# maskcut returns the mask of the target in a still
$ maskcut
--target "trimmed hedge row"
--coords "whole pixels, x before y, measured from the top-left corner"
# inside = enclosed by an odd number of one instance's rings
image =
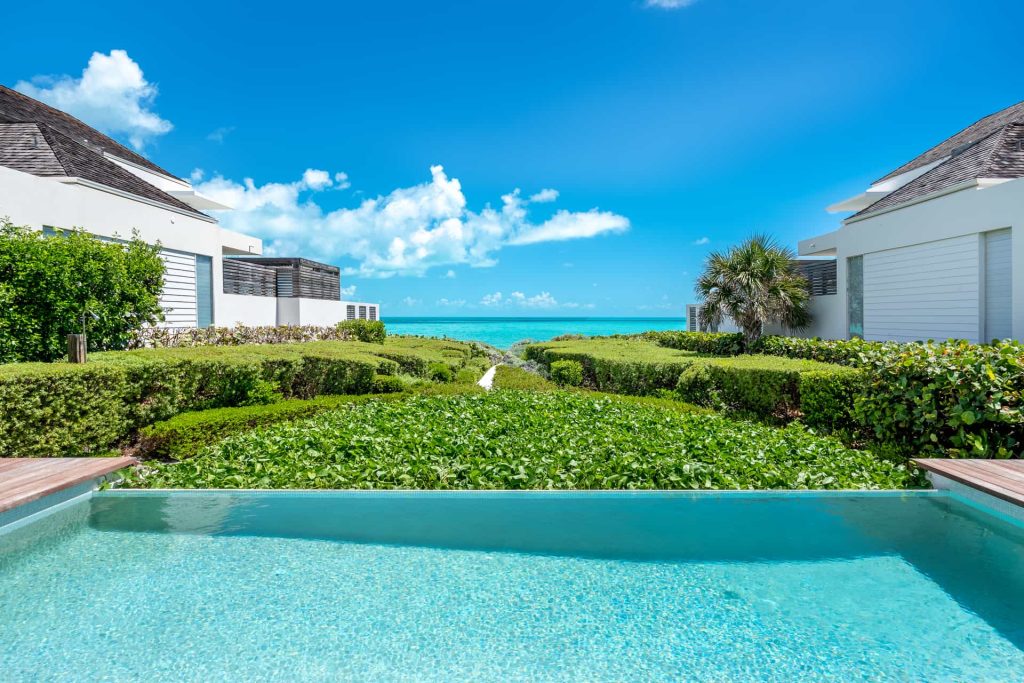
[[[799,411],[808,425],[829,431],[848,426],[847,421],[836,417],[852,413],[852,396],[861,380],[861,373],[852,369],[809,361],[748,355],[726,358],[697,358],[681,373],[677,386],[677,392],[682,400],[704,406],[751,414],[759,418],[786,420]]]
[[[90,455],[107,450],[142,427],[184,411],[268,402],[276,391],[285,397],[306,399],[322,395],[401,391],[405,386],[394,376],[401,372],[423,368],[422,377],[429,364],[462,348],[462,356],[448,361],[455,369],[473,361],[472,350],[466,345],[437,342],[431,347],[419,339],[414,343],[397,342],[388,346],[350,342],[160,349],[94,354],[92,362],[82,365],[32,363],[0,365],[0,456],[15,457]]]
[[[689,365],[690,359],[695,355],[691,352],[664,348],[643,339],[596,338],[590,339],[544,342],[527,346],[524,353],[526,358],[540,363],[550,370],[552,363],[562,360],[578,361],[583,367],[583,386],[606,392],[635,395],[654,395],[660,390],[674,388],[682,371]]]
[[[685,332],[681,331],[652,331],[643,333],[640,337],[663,347],[709,355],[722,356],[740,355],[744,350],[744,341],[742,333]]]
[[[752,350],[761,354],[839,364],[863,370],[863,381],[851,381],[851,377],[805,378],[800,400],[805,413],[818,414],[823,422],[818,427],[862,432],[875,441],[911,455],[943,455],[953,457],[1021,457],[1024,443],[1024,345],[1013,340],[980,345],[958,340],[905,343],[867,341],[859,339],[829,340],[768,336],[760,338]],[[709,344],[708,334],[684,333],[649,333],[644,336],[670,348],[702,348]],[[832,416],[811,406],[824,390],[828,405],[853,405],[853,410]],[[724,346],[732,335],[711,335]]]

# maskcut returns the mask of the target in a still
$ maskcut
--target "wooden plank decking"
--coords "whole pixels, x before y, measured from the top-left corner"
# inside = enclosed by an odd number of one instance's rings
[[[926,470],[1018,506],[1024,507],[1024,460],[947,459],[915,459],[914,463]]]
[[[135,459],[128,457],[112,457],[108,458],[0,458],[0,513],[57,492],[109,474],[135,463]]]

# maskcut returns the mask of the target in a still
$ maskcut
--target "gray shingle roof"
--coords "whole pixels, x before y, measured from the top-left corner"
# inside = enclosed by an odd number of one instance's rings
[[[882,181],[921,166],[945,159],[936,166],[852,216],[856,218],[875,213],[951,187],[967,180],[986,178],[1009,179],[1024,177],[1024,102],[983,119],[876,182]]]
[[[36,123],[0,123],[0,165],[38,176],[51,177],[63,176],[83,178],[128,193],[165,204],[190,214],[208,219],[206,215],[122,168],[95,150],[82,144],[44,124]]]
[[[147,159],[70,115],[5,86],[0,85],[0,123],[38,123],[47,125],[75,141],[99,152],[105,152],[139,165],[152,171],[171,177],[175,176]]]
[[[876,184],[917,168],[934,162],[949,156],[958,148],[964,145],[977,142],[1009,124],[1018,123],[1024,123],[1024,101],[983,118],[971,125],[907,163],[874,182]]]

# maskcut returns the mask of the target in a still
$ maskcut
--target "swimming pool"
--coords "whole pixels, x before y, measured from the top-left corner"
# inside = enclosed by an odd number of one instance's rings
[[[1019,680],[1024,660],[1024,527],[943,492],[807,493],[204,492],[108,491],[68,503],[56,512],[0,534],[0,668],[4,680],[523,680],[821,680]]]

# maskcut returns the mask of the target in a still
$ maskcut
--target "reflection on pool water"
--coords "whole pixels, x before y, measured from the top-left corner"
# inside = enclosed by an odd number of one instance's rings
[[[941,493],[719,493],[111,492],[95,495],[0,536],[0,667],[4,680],[452,680],[723,680],[780,679],[1019,680],[1024,664],[1024,527]]]

